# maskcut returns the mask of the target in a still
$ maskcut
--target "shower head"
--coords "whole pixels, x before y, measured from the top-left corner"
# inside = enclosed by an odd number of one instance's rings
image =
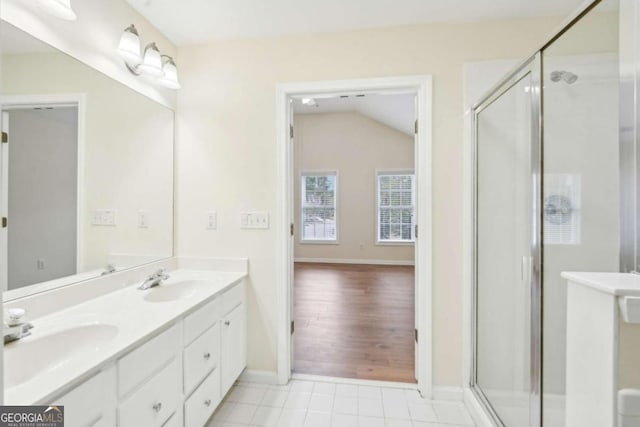
[[[557,70],[551,72],[550,77],[551,81],[556,82],[563,81],[568,84],[572,84],[576,82],[578,78],[579,77],[575,74],[571,72],[567,71],[557,71]]]

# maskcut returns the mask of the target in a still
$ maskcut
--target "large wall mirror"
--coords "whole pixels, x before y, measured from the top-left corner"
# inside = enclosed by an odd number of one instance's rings
[[[1,143],[0,186],[2,227],[0,231],[0,284],[5,301],[132,267],[173,256],[173,182],[174,112],[2,20],[0,24],[1,55],[1,87],[2,131],[7,134],[7,143]]]

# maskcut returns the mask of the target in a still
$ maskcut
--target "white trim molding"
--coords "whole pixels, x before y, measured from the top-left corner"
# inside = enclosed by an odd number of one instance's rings
[[[286,384],[292,375],[292,350],[290,328],[292,317],[292,291],[294,254],[293,249],[294,238],[290,235],[290,226],[294,222],[293,195],[293,151],[290,134],[292,116],[291,99],[304,96],[332,96],[344,94],[381,93],[415,93],[417,98],[417,127],[415,161],[417,203],[416,207],[419,235],[415,242],[416,278],[416,323],[419,333],[419,340],[417,344],[417,385],[423,397],[431,399],[433,392],[432,375],[432,168],[432,79],[430,75],[295,83],[278,85],[276,99],[277,163],[277,208],[275,230],[277,238],[276,261],[278,291],[277,370],[279,384]]]
[[[374,265],[382,265],[411,266],[415,265],[415,260],[390,260],[368,259],[349,259],[327,258],[295,258],[293,262],[310,263],[317,263],[340,264],[351,264]]]
[[[278,384],[278,377],[277,372],[273,371],[253,370],[249,369],[245,369],[239,377],[239,381],[242,382],[260,384],[274,385]]]

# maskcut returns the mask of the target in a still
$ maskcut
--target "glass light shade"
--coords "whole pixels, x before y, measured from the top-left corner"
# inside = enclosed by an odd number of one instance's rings
[[[162,60],[161,55],[155,43],[150,43],[145,49],[144,56],[141,64],[139,65],[138,70],[141,73],[153,77],[160,77],[164,75],[162,64]]]
[[[78,18],[71,6],[71,0],[37,0],[40,7],[52,15],[58,18],[69,21],[74,21]]]
[[[120,40],[118,48],[118,52],[121,57],[127,62],[136,65],[142,62],[140,51],[140,40],[138,35],[134,32],[136,28],[130,29],[133,27],[128,27],[123,33]]]
[[[181,86],[178,80],[177,68],[172,59],[168,59],[163,66],[164,75],[157,81],[164,86],[171,89],[180,89]]]

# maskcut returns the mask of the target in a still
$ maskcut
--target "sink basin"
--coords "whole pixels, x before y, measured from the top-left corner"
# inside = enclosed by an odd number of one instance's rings
[[[32,330],[32,335],[4,346],[4,382],[5,388],[10,388],[28,381],[37,376],[49,371],[73,362],[73,356],[99,350],[101,346],[107,343],[117,336],[119,328],[106,324],[87,324],[38,335],[38,326]]]
[[[144,297],[145,300],[151,302],[168,302],[188,298],[194,295],[210,282],[203,280],[188,280],[186,281],[177,282],[169,284],[163,284],[146,291],[148,292]]]

